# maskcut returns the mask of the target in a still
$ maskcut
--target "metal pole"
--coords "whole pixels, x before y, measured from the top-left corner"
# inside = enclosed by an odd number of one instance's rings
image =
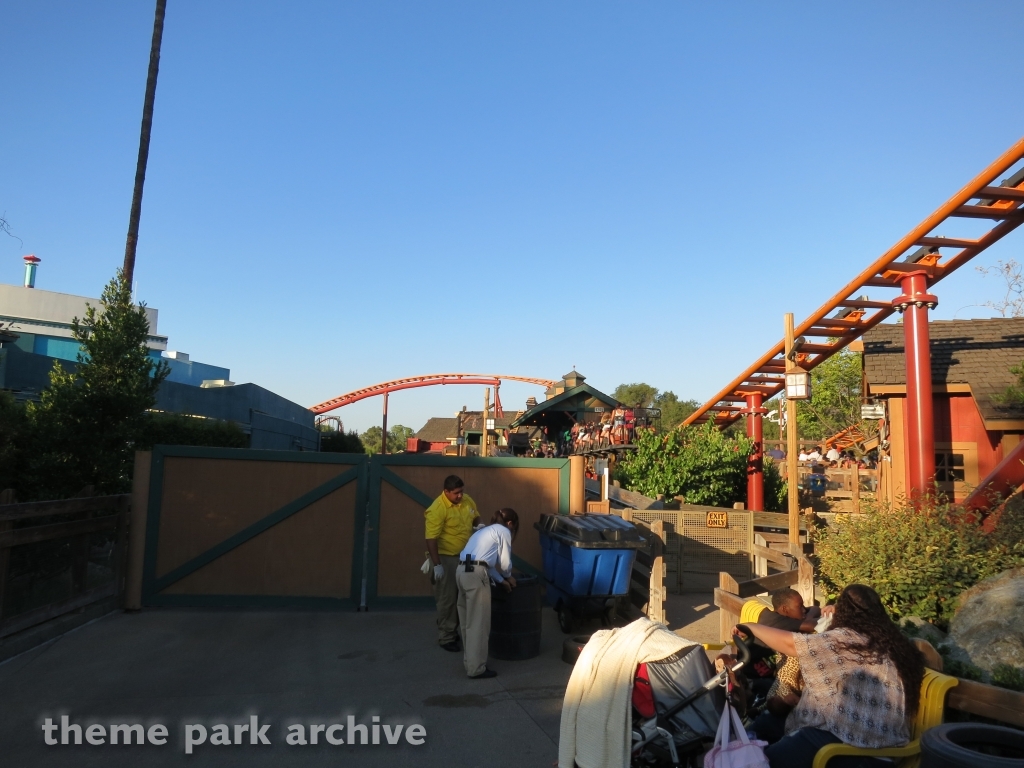
[[[382,437],[381,454],[383,455],[387,453],[388,421],[388,393],[386,390],[383,397],[383,414]]]
[[[909,273],[900,280],[903,294],[894,300],[894,306],[904,314],[905,357],[907,389],[906,435],[907,439],[907,497],[919,497],[932,493],[935,477],[935,460],[932,379],[930,361],[930,344],[927,311],[937,305],[937,298],[928,293],[928,277],[925,271]]]
[[[758,393],[751,393],[746,396],[747,408],[747,435],[754,445],[748,461],[747,509],[753,511],[764,511],[763,421],[762,394]]]
[[[799,548],[799,520],[800,516],[799,501],[799,480],[798,457],[799,449],[797,423],[797,402],[787,397],[787,467],[789,542],[794,548]],[[784,315],[785,335],[785,350],[787,362],[787,370],[794,365],[789,361],[794,345],[794,316],[791,312]]]
[[[487,456],[487,439],[488,433],[487,426],[487,422],[489,410],[490,388],[485,387],[485,391],[484,404],[482,418],[482,430],[480,448],[480,457]]]
[[[149,149],[163,29],[166,4],[166,0],[156,0],[155,15],[141,129],[138,159],[130,215],[123,269],[124,278],[131,289],[133,281],[142,201]]]

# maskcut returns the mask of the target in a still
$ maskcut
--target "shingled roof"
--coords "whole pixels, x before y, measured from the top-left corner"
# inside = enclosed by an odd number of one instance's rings
[[[929,323],[932,378],[934,385],[967,384],[985,421],[1024,419],[1024,407],[1005,407],[997,400],[1016,379],[1009,369],[1024,361],[1024,318],[997,318],[980,320],[936,321]],[[864,367],[866,380],[870,388],[906,385],[903,324],[882,324],[864,334]]]
[[[432,417],[414,437],[430,442],[444,442],[450,438],[456,438],[458,426],[458,418]],[[482,428],[482,411],[466,411],[463,416],[462,426],[464,432],[479,432]],[[508,429],[515,416],[514,412],[503,417],[495,418],[492,410],[489,414],[489,418],[494,419],[496,429]]]
[[[429,442],[437,443],[446,442],[449,437],[455,437],[457,429],[457,418],[432,417],[415,435],[416,438]]]

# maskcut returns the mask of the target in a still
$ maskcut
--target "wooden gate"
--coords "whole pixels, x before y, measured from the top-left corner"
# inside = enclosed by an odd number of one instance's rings
[[[529,571],[541,568],[539,544],[533,525],[542,513],[569,512],[569,459],[465,458],[401,454],[389,456],[157,446],[151,454],[139,454],[135,474],[133,544],[144,541],[144,555],[138,558],[139,604],[158,606],[287,606],[341,608],[427,604],[431,599],[430,581],[418,570],[424,559],[423,510],[440,494],[445,476],[458,473],[486,522],[497,507],[511,506],[520,514],[521,532],[514,546],[518,567]]]

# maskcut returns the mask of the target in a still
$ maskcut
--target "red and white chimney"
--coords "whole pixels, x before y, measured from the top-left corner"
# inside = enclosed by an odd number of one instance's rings
[[[29,288],[34,288],[37,266],[42,261],[32,253],[23,257],[25,264],[24,287]]]

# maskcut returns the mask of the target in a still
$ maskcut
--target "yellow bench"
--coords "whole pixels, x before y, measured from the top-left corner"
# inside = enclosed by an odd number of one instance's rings
[[[947,692],[958,684],[957,678],[945,675],[926,668],[921,687],[920,702],[911,735],[911,740],[906,746],[874,749],[859,748],[844,744],[831,744],[820,749],[815,756],[812,768],[824,768],[830,759],[837,756],[846,755],[878,757],[905,758],[896,762],[899,768],[918,768],[920,761],[920,739],[924,732],[942,722]]]

